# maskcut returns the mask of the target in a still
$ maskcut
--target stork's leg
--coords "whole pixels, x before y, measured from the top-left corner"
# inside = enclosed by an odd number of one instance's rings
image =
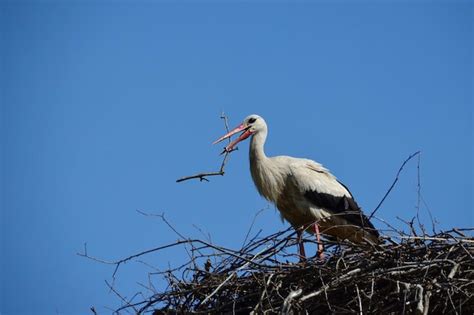
[[[299,228],[297,230],[296,228],[297,236],[297,240],[299,248],[299,252],[300,260],[301,262],[306,260],[306,256],[304,246],[304,244],[302,240],[302,237],[304,230],[305,229]]]
[[[320,259],[324,259],[324,255],[323,251],[324,249],[323,245],[321,241],[319,227],[317,223],[314,223],[313,225],[315,234],[316,234],[317,241],[318,245],[318,249],[317,254]]]

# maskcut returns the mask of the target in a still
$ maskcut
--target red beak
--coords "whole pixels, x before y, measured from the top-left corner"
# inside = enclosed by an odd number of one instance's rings
[[[252,133],[249,128],[249,126],[245,126],[242,124],[240,125],[229,132],[212,143],[216,144],[226,139],[239,132],[244,131],[239,137],[230,143],[224,148],[224,152],[228,152],[232,151],[237,144],[238,143],[248,138]]]

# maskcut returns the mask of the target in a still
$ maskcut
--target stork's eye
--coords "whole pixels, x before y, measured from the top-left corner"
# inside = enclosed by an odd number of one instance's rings
[[[249,119],[248,122],[250,124],[254,123],[256,120],[256,118],[253,118],[253,117]]]

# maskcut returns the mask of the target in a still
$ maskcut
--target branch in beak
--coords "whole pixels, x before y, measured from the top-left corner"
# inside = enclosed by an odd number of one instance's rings
[[[224,150],[227,152],[229,152],[233,151],[235,146],[240,142],[248,138],[252,133],[250,130],[251,129],[246,128],[244,132],[236,139],[226,146]]]
[[[252,133],[249,128],[251,127],[249,126],[245,126],[243,123],[220,138],[213,142],[213,144],[216,144],[226,139],[239,132],[244,131],[239,137],[230,143],[224,148],[224,152],[223,153],[232,151],[237,144],[238,143],[248,138]]]

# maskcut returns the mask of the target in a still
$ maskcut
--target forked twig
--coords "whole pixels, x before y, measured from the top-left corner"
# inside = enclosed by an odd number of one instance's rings
[[[205,172],[189,176],[187,176],[177,179],[176,182],[181,182],[192,179],[198,179],[201,181],[210,181],[206,178],[212,176],[222,176],[226,173],[224,169],[229,157],[230,153],[236,150],[237,150],[237,148],[229,151],[225,150],[224,149],[223,156],[224,154],[223,159],[220,167],[218,171],[214,172]],[[220,117],[220,118],[224,120],[224,123],[226,131],[229,132],[228,118],[223,112]],[[230,138],[228,139],[229,143],[231,142]]]
[[[413,158],[421,153],[421,151],[416,151],[416,152],[410,155],[402,164],[397,173],[396,177],[392,183],[390,187],[383,197],[382,199],[374,210],[373,210],[368,219],[370,220],[373,216],[379,209],[392,190],[395,186],[399,179],[399,177],[405,165]]]

